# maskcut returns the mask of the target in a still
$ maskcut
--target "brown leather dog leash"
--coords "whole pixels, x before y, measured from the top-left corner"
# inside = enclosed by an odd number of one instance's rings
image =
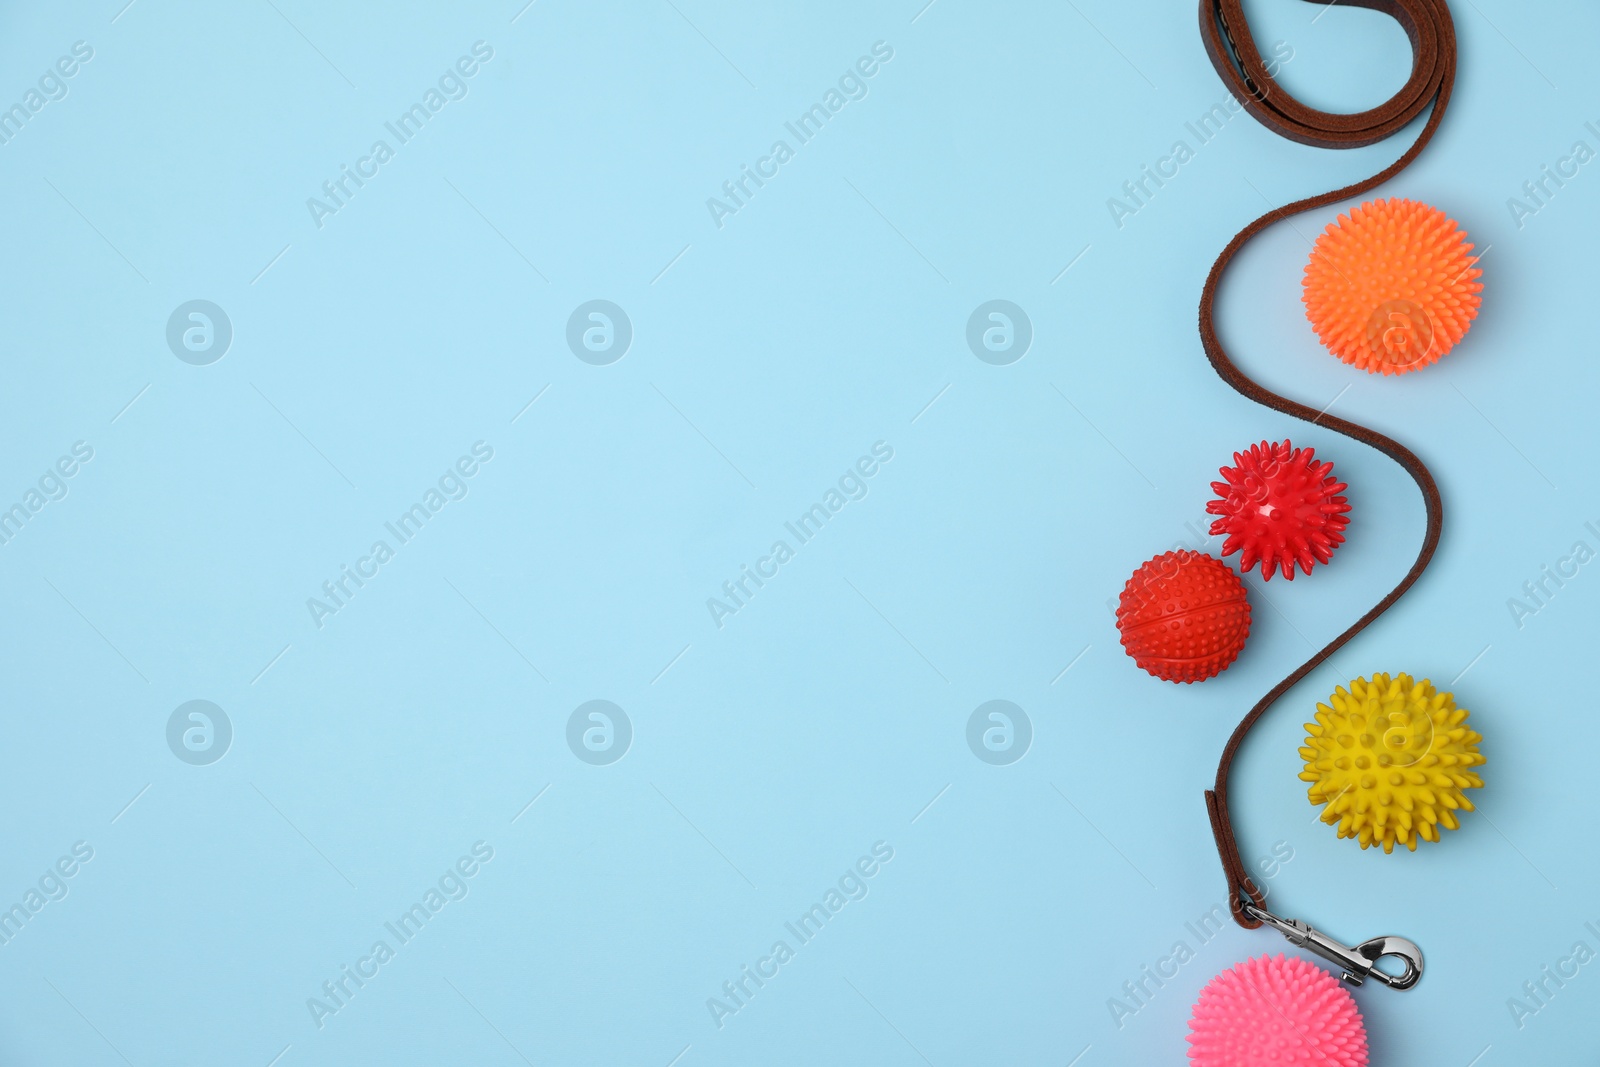
[[[1376,938],[1352,947],[1339,943],[1299,920],[1282,919],[1264,909],[1265,896],[1251,879],[1242,859],[1228,809],[1228,778],[1236,752],[1257,720],[1286,692],[1392,606],[1414,583],[1433,558],[1442,530],[1442,501],[1434,478],[1415,453],[1383,434],[1273,393],[1249,378],[1231,361],[1217,335],[1213,311],[1219,283],[1232,259],[1248,240],[1277,221],[1363,194],[1396,175],[1416,159],[1438,128],[1450,98],[1456,68],[1456,41],[1452,19],[1444,0],[1344,0],[1347,5],[1372,9],[1393,16],[1405,28],[1413,50],[1413,71],[1402,89],[1380,106],[1357,114],[1332,114],[1304,106],[1273,80],[1254,41],[1240,0],[1200,0],[1200,27],[1208,56],[1236,99],[1264,126],[1294,141],[1322,148],[1355,148],[1380,142],[1408,124],[1432,104],[1431,113],[1412,147],[1381,172],[1345,187],[1297,201],[1268,212],[1245,226],[1217,257],[1206,280],[1199,307],[1199,331],[1206,355],[1224,381],[1248,399],[1372,446],[1399,463],[1417,483],[1426,507],[1426,530],[1419,553],[1408,572],[1384,598],[1267,693],[1238,724],[1221,755],[1214,789],[1204,794],[1236,921],[1248,930],[1271,924],[1295,944],[1342,965],[1345,979],[1354,985],[1371,976],[1395,988],[1409,988],[1421,976],[1423,956],[1412,942],[1396,937]],[[1399,976],[1376,968],[1378,957],[1395,954],[1406,968]]]

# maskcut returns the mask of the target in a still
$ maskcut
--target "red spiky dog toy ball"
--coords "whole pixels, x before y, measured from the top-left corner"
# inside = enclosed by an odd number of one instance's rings
[[[1263,578],[1269,580],[1277,568],[1286,580],[1293,580],[1295,562],[1309,575],[1315,562],[1328,563],[1335,548],[1343,542],[1350,507],[1342,493],[1348,486],[1332,477],[1332,462],[1316,462],[1313,448],[1294,448],[1288,440],[1275,444],[1264,441],[1234,455],[1234,465],[1219,468],[1225,481],[1211,483],[1218,497],[1207,504],[1207,514],[1223,516],[1214,521],[1209,532],[1228,535],[1221,552],[1223,558],[1240,551],[1239,567],[1246,573],[1259,563]]]

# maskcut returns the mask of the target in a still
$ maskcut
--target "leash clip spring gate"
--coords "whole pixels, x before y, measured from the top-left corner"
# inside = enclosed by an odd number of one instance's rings
[[[1249,900],[1240,905],[1245,913],[1282,933],[1289,942],[1336,964],[1342,969],[1342,979],[1355,987],[1372,977],[1393,989],[1405,990],[1415,985],[1421,977],[1424,965],[1422,952],[1414,942],[1397,936],[1387,935],[1371,939],[1352,947],[1340,943],[1301,920],[1287,920],[1274,915]],[[1396,976],[1377,967],[1377,961],[1385,956],[1396,956],[1404,962],[1404,970]]]

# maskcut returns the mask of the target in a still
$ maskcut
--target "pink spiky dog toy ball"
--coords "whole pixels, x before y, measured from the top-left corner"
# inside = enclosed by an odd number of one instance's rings
[[[1365,1026],[1350,994],[1332,975],[1302,958],[1279,955],[1250,959],[1220,973],[1204,987],[1191,1013],[1189,1061],[1195,1067],[1280,1067],[1303,1064],[1321,1067],[1368,1067],[1368,1053]]]

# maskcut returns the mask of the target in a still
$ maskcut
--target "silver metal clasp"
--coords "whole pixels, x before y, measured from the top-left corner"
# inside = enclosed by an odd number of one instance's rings
[[[1423,953],[1415,943],[1407,939],[1391,935],[1373,938],[1351,948],[1316,930],[1303,921],[1283,919],[1246,900],[1241,906],[1245,913],[1282,933],[1291,944],[1305,949],[1340,966],[1343,980],[1358,987],[1368,978],[1373,978],[1394,989],[1404,990],[1416,985],[1424,969]],[[1377,961],[1385,956],[1395,956],[1403,961],[1404,967],[1400,975],[1391,974],[1377,967]]]

